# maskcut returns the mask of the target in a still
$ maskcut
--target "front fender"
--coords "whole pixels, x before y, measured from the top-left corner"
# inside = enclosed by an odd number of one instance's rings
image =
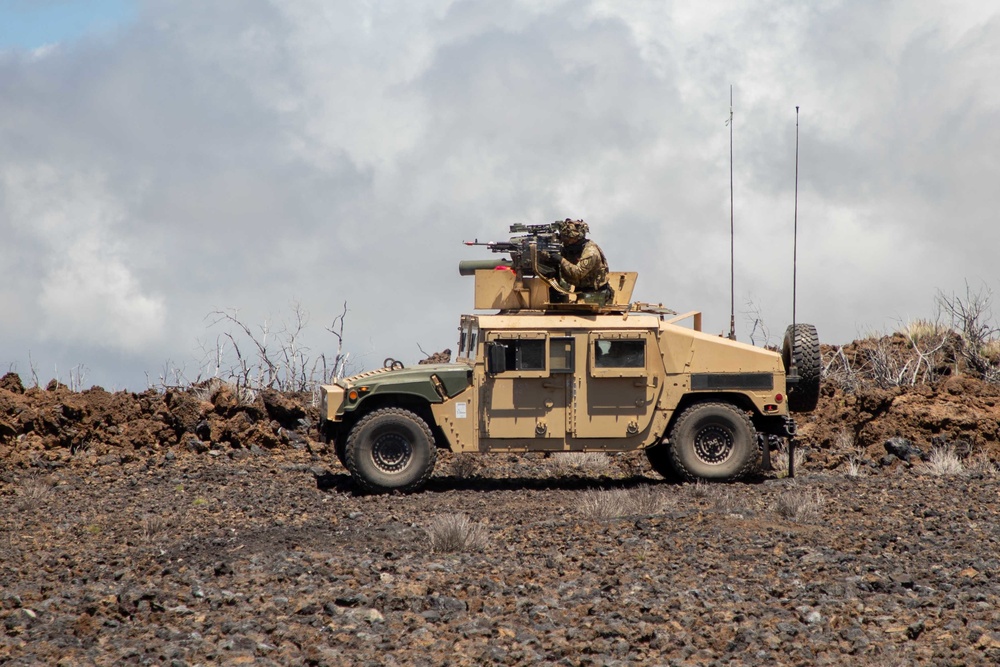
[[[417,366],[403,369],[383,370],[361,374],[342,381],[342,387],[338,385],[325,393],[328,403],[325,412],[328,420],[339,421],[347,414],[367,411],[372,404],[382,405],[397,400],[410,403],[438,404],[463,392],[472,384],[472,367],[466,364],[440,364]]]

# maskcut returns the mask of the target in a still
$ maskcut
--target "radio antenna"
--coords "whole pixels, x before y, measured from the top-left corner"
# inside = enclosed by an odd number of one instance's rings
[[[734,120],[733,97],[733,87],[731,83],[730,88],[730,110],[729,117],[726,123],[729,127],[730,131],[730,163],[729,167],[730,183],[731,214],[730,218],[731,234],[731,315],[729,338],[731,340],[736,340],[735,325],[735,278],[734,255],[734,199],[733,176],[733,128]]]
[[[794,334],[796,322],[796,305],[797,301],[796,297],[797,281],[797,213],[798,191],[799,163],[799,107],[797,104],[796,109],[796,134],[795,157],[795,179],[794,200],[793,233],[793,292],[792,315],[792,329],[793,331],[791,353],[792,363],[792,373],[797,375],[797,370],[794,360],[794,354],[795,350],[794,345]]]
[[[791,339],[788,377],[798,381],[798,372],[795,353],[796,311],[797,261],[797,212],[798,190],[799,144],[799,106],[796,104],[796,132],[795,155],[795,179],[793,229],[793,291]],[[795,437],[793,436],[789,439],[788,448],[788,477],[793,478],[795,473],[794,462]]]

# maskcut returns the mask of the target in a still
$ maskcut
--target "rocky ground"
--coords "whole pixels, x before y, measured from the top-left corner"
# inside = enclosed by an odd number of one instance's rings
[[[956,378],[922,390],[828,391],[815,415],[801,422],[806,458],[793,481],[773,473],[753,483],[711,486],[664,483],[638,454],[565,458],[443,455],[427,490],[408,496],[356,496],[336,459],[311,437],[309,397],[239,396],[224,386],[139,394],[25,388],[8,375],[0,385],[0,664],[309,665],[617,664],[738,665],[991,665],[1000,663],[1000,478],[986,462],[996,458],[997,395],[991,385],[967,386]],[[934,446],[951,445],[965,457],[965,470],[939,476],[928,455]]]

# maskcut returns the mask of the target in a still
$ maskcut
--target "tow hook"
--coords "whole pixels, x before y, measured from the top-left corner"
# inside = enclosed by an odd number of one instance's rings
[[[797,432],[797,427],[793,418],[789,417],[786,417],[784,426],[786,435],[790,437],[794,437]]]

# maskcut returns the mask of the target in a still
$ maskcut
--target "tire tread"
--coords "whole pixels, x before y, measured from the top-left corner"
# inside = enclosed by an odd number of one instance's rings
[[[436,463],[437,449],[433,435],[430,428],[424,419],[412,411],[402,408],[381,408],[370,413],[357,422],[351,430],[346,442],[344,456],[344,464],[354,480],[363,490],[373,493],[383,493],[389,491],[399,491],[405,493],[415,491],[423,487],[432,475]],[[364,477],[359,468],[357,458],[357,439],[367,424],[381,417],[394,416],[411,420],[423,433],[429,444],[428,462],[421,474],[417,479],[403,486],[389,489],[371,482]]]
[[[791,355],[792,342],[794,341],[794,359],[800,378],[799,383],[788,390],[788,406],[792,412],[810,412],[817,406],[820,394],[821,372],[821,357],[819,337],[815,326],[810,324],[796,324],[787,328],[784,337],[782,355],[787,371],[792,360]]]
[[[748,414],[730,403],[718,401],[711,402],[701,402],[690,406],[683,411],[671,429],[671,434],[675,433],[688,421],[696,417],[698,413],[707,407],[721,408],[729,412],[738,419],[748,428],[752,441],[751,445],[758,455],[748,457],[744,465],[732,475],[726,478],[712,481],[738,481],[746,478],[759,471],[760,463],[760,449],[755,428]],[[694,482],[705,479],[688,470],[679,456],[672,435],[670,442],[670,456],[675,472],[688,482]]]

